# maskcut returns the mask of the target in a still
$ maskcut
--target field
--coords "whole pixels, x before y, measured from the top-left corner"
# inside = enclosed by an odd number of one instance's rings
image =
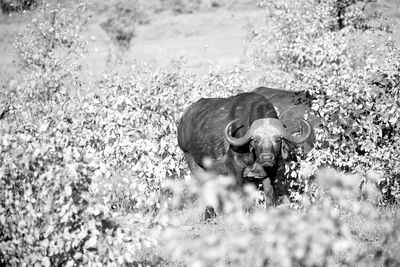
[[[71,1],[65,3],[44,1],[31,11],[0,13],[0,179],[0,266],[251,266],[400,266],[400,234],[400,147],[400,44],[400,2],[395,0],[355,1],[347,6],[344,22],[331,13],[332,3],[346,3],[352,1],[326,0],[317,8],[314,0],[262,1],[264,8],[249,0],[225,1],[93,1]],[[290,161],[283,163],[281,173],[288,192],[278,205],[266,209],[262,193],[249,185],[241,194],[230,190],[230,179],[207,174],[199,180],[192,178],[177,142],[176,125],[185,108],[201,97],[223,97],[253,90],[260,85],[306,92],[311,104],[304,109],[323,119],[322,124],[314,125],[316,138],[314,149],[307,154],[303,149],[292,150]],[[211,204],[219,207],[218,217],[210,221],[204,221],[204,207]],[[287,105],[287,99],[275,99],[274,106]],[[289,116],[305,116],[291,112]]]
[[[136,35],[128,51],[123,51],[123,59],[117,64],[119,54],[114,50],[117,50],[105,31],[99,25],[106,20],[111,12],[105,3],[103,8],[95,4],[94,16],[85,34],[89,39],[93,37],[88,52],[85,57],[87,74],[97,75],[111,68],[116,72],[120,69],[127,69],[136,61],[145,63],[154,69],[167,66],[173,60],[183,60],[189,72],[195,73],[200,77],[209,71],[209,67],[217,65],[224,69],[229,69],[245,60],[245,48],[244,43],[247,32],[247,25],[258,20],[262,20],[262,12],[250,1],[238,1],[243,2],[232,6],[228,9],[223,8],[214,10],[197,12],[193,14],[172,14],[168,12],[152,15],[148,24],[138,25],[136,29]],[[7,17],[2,14],[2,30],[2,47],[1,56],[2,82],[7,81],[16,71],[16,67],[12,64],[14,51],[12,47],[12,33],[18,31],[24,23],[28,22],[29,18],[22,16]]]

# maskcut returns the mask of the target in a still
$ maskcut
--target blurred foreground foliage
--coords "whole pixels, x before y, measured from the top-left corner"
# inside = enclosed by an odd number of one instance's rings
[[[368,178],[372,185],[366,188],[364,201],[357,201],[358,187],[361,177],[354,175],[345,175],[328,168],[319,170],[318,177],[320,193],[312,204],[306,197],[302,199],[300,210],[292,209],[288,203],[267,210],[258,208],[254,203],[258,198],[259,193],[251,184],[244,187],[244,195],[229,191],[229,186],[235,182],[228,177],[217,177],[210,175],[199,180],[185,182],[169,181],[165,185],[175,193],[170,206],[176,208],[178,203],[191,203],[193,195],[199,195],[203,205],[215,205],[224,214],[215,222],[217,230],[199,236],[189,242],[182,240],[181,232],[186,222],[170,217],[170,225],[163,232],[163,239],[167,241],[167,247],[175,260],[189,266],[330,266],[334,265],[347,266],[366,266],[371,265],[396,266],[400,261],[394,250],[389,250],[390,245],[395,244],[400,236],[398,222],[382,220],[382,215],[376,207],[379,190],[373,184],[380,176],[371,172]],[[368,251],[360,250],[359,241],[354,235],[353,231],[345,217],[353,220],[357,217],[361,218],[365,231],[371,231],[367,223],[384,222],[383,229],[375,241],[377,249]]]

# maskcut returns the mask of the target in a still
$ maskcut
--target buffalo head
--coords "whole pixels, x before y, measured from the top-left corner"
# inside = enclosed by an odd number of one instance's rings
[[[230,121],[225,129],[224,136],[228,143],[234,147],[249,146],[249,151],[255,155],[255,162],[265,168],[270,168],[276,166],[279,158],[287,159],[289,154],[289,148],[288,143],[299,144],[307,141],[312,132],[312,127],[308,121],[300,119],[300,121],[304,123],[306,127],[306,134],[302,136],[297,136],[288,132],[280,120],[275,118],[265,118],[261,119],[255,120],[245,134],[241,137],[235,137],[231,134],[244,126],[240,125],[233,130],[233,125],[237,125],[237,120]]]

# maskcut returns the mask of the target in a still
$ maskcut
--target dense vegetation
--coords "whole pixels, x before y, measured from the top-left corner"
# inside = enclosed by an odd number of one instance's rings
[[[176,122],[185,108],[200,96],[207,97],[227,96],[243,91],[249,83],[238,68],[226,73],[213,68],[202,80],[184,71],[178,61],[164,70],[152,71],[139,64],[126,74],[106,74],[96,81],[96,90],[87,90],[79,75],[79,57],[88,45],[81,36],[88,19],[84,2],[78,3],[75,9],[65,8],[59,3],[46,2],[38,8],[31,23],[15,40],[15,46],[22,69],[20,75],[7,91],[1,93],[0,108],[0,263],[13,266],[104,265],[151,265],[162,264],[156,256],[144,259],[143,252],[161,245],[162,240],[167,240],[167,252],[174,257],[168,264],[184,264],[198,266],[324,266],[336,264],[353,266],[357,264],[374,263],[395,266],[400,263],[387,247],[398,239],[399,223],[386,222],[377,206],[399,201],[399,138],[399,70],[400,54],[395,43],[386,37],[389,29],[379,16],[366,17],[362,1],[330,0],[273,1],[265,0],[260,3],[266,9],[266,25],[257,25],[250,31],[249,40],[254,64],[267,70],[278,67],[279,76],[267,71],[264,79],[287,88],[305,88],[313,98],[313,110],[322,120],[315,148],[308,156],[296,153],[297,160],[286,164],[286,174],[292,185],[291,195],[283,205],[266,211],[258,206],[259,193],[252,187],[246,187],[244,196],[228,190],[231,179],[210,176],[193,182],[176,142]],[[226,215],[218,217],[219,225],[227,225],[232,235],[221,232],[194,240],[189,244],[180,242],[178,236],[184,221],[173,218],[174,211],[190,206],[197,196],[203,204],[219,206]],[[359,216],[366,222],[373,222],[379,218],[386,226],[374,251],[360,250],[345,218]],[[321,167],[333,167],[342,173]],[[124,221],[121,217],[129,218],[129,226]],[[364,38],[370,41],[359,44]]]
[[[335,1],[327,0],[315,5],[315,1],[261,1],[267,15],[266,24],[254,30],[249,42],[254,48],[252,54],[255,64],[268,68],[272,66],[279,70],[269,74],[265,80],[274,82],[288,88],[301,88],[307,90],[313,98],[312,109],[322,120],[322,125],[317,131],[317,141],[316,148],[308,157],[308,162],[316,167],[331,166],[346,172],[357,173],[363,177],[371,170],[379,172],[382,178],[379,182],[383,195],[382,202],[397,202],[399,190],[399,160],[400,152],[396,144],[399,140],[399,125],[400,107],[398,102],[399,96],[399,49],[390,37],[390,24],[378,14],[367,15],[363,11],[365,6],[363,1]],[[281,77],[277,82],[276,77]]]
[[[37,3],[37,1],[35,0],[1,0],[0,3],[0,8],[2,12],[6,14],[10,14],[12,12],[17,12],[25,10],[28,10],[35,6]]]

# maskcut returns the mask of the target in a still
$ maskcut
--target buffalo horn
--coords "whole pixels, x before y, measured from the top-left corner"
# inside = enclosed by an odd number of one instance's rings
[[[246,134],[242,137],[238,138],[231,136],[231,129],[230,129],[234,123],[238,121],[237,119],[235,120],[234,120],[229,123],[228,124],[225,129],[224,135],[226,139],[231,145],[236,146],[241,146],[245,144],[251,139],[252,135],[251,132],[253,132],[249,129]]]
[[[307,121],[303,119],[299,119],[299,121],[304,122],[307,128],[307,134],[304,136],[295,136],[291,134],[286,130],[283,137],[284,139],[295,144],[300,144],[305,142],[310,136],[312,131],[312,127],[310,123]]]

